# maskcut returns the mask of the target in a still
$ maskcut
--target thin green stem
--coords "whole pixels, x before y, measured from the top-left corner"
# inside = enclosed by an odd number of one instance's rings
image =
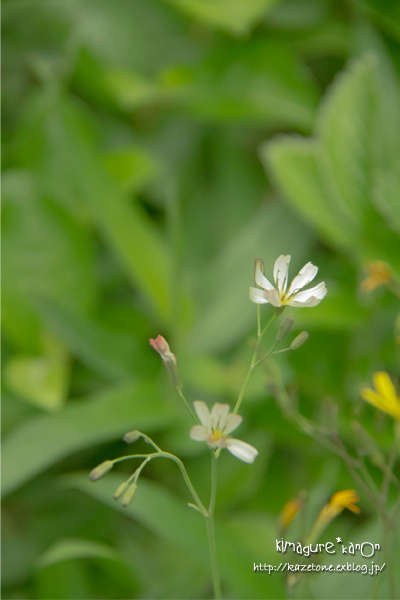
[[[172,454],[166,452],[162,452],[161,456],[168,458],[176,463],[180,469],[184,480],[188,488],[191,493],[193,498],[201,513],[205,516],[208,514],[206,509],[200,499],[188,475],[183,463],[179,458]]]
[[[217,600],[221,599],[221,587],[218,567],[215,536],[214,517],[217,489],[217,458],[214,452],[211,450],[211,493],[208,514],[208,518],[206,519],[210,558],[213,583],[215,598]]]
[[[145,441],[151,445],[157,452],[162,452],[161,448],[153,441],[150,437],[143,433],[141,433],[141,435]]]
[[[247,389],[256,361],[263,336],[271,324],[276,318],[277,315],[274,312],[274,314],[269,321],[265,327],[258,336],[256,346],[252,358],[250,366],[243,384],[237,401],[234,409],[232,413],[238,413],[245,393]]]
[[[384,474],[381,491],[381,495],[383,502],[386,502],[388,494],[391,477],[396,460],[397,456],[397,441],[395,440],[390,451],[388,461],[387,467]]]
[[[365,460],[361,460],[361,471],[363,474],[365,479],[369,486],[374,492],[376,494],[380,494],[379,489],[368,470]]]
[[[113,460],[114,463],[118,463],[127,460],[137,458],[144,458],[146,459],[139,468],[140,472],[148,462],[156,458],[166,458],[175,462],[178,466],[185,482],[193,498],[196,505],[201,513],[206,517],[208,516],[208,512],[201,501],[193,485],[181,460],[174,455],[160,450],[154,453],[146,454],[129,455]],[[139,471],[137,470],[134,475]]]
[[[261,334],[261,308],[259,304],[257,304],[257,337],[259,338]]]
[[[180,397],[183,401],[186,407],[187,408],[196,424],[199,424],[200,421],[199,420],[194,412],[190,406],[183,393],[181,390],[177,389],[177,392]]]
[[[269,351],[260,359],[253,364],[251,368],[253,369],[257,366],[272,354],[276,352],[273,352],[274,348],[278,345],[279,341],[275,341],[273,345]]]
[[[294,350],[290,347],[288,347],[286,348],[272,352],[273,355],[286,352]]]

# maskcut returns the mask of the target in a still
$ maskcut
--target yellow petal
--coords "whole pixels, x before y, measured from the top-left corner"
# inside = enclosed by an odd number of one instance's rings
[[[369,388],[362,388],[360,394],[363,399],[371,404],[377,408],[385,411],[384,405],[382,397],[378,395],[375,391]]]
[[[397,402],[396,390],[387,372],[376,372],[373,377],[374,386],[377,391],[377,393],[391,401]]]
[[[352,511],[352,512],[356,514],[360,514],[361,511],[359,507],[354,504],[350,503],[346,505],[346,509],[347,508]]]
[[[395,419],[400,420],[400,400],[397,395],[395,388],[389,376],[386,372],[376,372],[373,377],[374,385],[377,391],[372,390],[368,388],[363,388],[361,391],[361,397],[374,406],[390,415]]]

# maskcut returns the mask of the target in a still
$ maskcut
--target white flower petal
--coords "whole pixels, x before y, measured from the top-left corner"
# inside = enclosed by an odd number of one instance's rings
[[[204,401],[194,401],[194,403],[193,404],[198,417],[203,426],[207,427],[209,425],[211,417],[210,412],[208,407]]]
[[[270,290],[274,289],[274,287],[265,276],[262,272],[259,264],[257,264],[255,275],[255,280],[257,285],[266,290]]]
[[[253,463],[258,454],[257,449],[247,443],[237,439],[231,438],[226,440],[226,446],[230,453],[241,460],[247,463]]]
[[[268,301],[269,302],[275,307],[279,307],[281,306],[281,302],[278,290],[274,289],[273,290],[269,290],[264,292],[265,295]]]
[[[305,290],[294,295],[288,302],[288,306],[299,307],[311,307],[315,306],[320,303],[322,299],[326,296],[327,290],[325,282],[321,282],[321,283],[314,287],[308,290]]]
[[[276,261],[274,267],[274,278],[276,286],[280,293],[286,292],[288,280],[288,276],[289,264],[291,259],[291,255],[280,255]]]
[[[225,404],[215,403],[211,411],[211,415],[210,424],[211,428],[215,430],[224,431],[227,423],[227,420],[230,409],[230,404]]]
[[[207,436],[207,433],[206,428],[200,425],[194,425],[191,429],[189,434],[191,439],[197,441],[205,441]]]
[[[224,436],[229,434],[237,428],[241,423],[243,419],[240,415],[232,413],[230,413],[227,418],[226,420],[226,424],[224,432]]]
[[[294,294],[307,285],[314,279],[318,272],[318,268],[309,261],[300,271],[291,283],[288,291],[288,295]]]
[[[266,299],[264,290],[262,290],[258,288],[250,287],[250,291],[249,296],[251,301],[255,303],[260,304],[268,303],[268,300]]]

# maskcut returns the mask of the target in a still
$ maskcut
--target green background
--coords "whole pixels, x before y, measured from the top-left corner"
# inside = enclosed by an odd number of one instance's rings
[[[320,268],[316,281],[327,281],[328,295],[317,308],[287,310],[295,319],[294,334],[307,329],[312,337],[299,351],[275,357],[286,384],[297,393],[301,412],[323,422],[326,396],[338,402],[342,440],[355,452],[351,420],[358,418],[386,451],[392,439],[392,421],[362,403],[358,392],[377,369],[398,375],[398,299],[383,287],[367,295],[359,289],[369,260],[384,260],[400,280],[400,11],[398,2],[327,0],[9,0],[3,2],[3,474],[3,597],[11,599],[168,598],[207,598],[212,596],[205,530],[201,516],[185,506],[191,500],[174,464],[157,460],[145,469],[132,505],[125,511],[111,499],[116,486],[133,471],[125,462],[99,482],[89,483],[88,472],[100,462],[131,451],[120,439],[127,430],[144,429],[163,449],[180,455],[204,503],[209,495],[209,457],[206,446],[189,440],[190,419],[174,392],[157,354],[149,347],[148,338],[164,334],[177,357],[187,399],[234,404],[251,358],[257,311],[248,298],[255,258],[263,257],[268,278],[279,254],[292,254],[291,276],[310,260]],[[341,462],[284,420],[265,384],[262,369],[253,378],[241,410],[245,420],[236,435],[260,449],[254,466],[243,464],[224,451],[220,458],[217,509],[217,544],[225,598],[286,598],[284,576],[253,572],[253,563],[280,564],[275,548],[279,514],[284,504],[303,489],[310,495],[304,525],[306,530],[333,492],[355,486]],[[296,596],[320,598],[371,598],[373,578],[345,573],[311,576]],[[382,542],[374,506],[361,494],[361,516],[346,511],[325,531],[324,540]],[[376,597],[387,598],[387,582],[382,576]],[[369,469],[378,484],[382,475],[373,465]],[[296,539],[296,524],[285,539]],[[264,320],[272,309],[262,306]],[[134,448],[148,450],[141,441]]]

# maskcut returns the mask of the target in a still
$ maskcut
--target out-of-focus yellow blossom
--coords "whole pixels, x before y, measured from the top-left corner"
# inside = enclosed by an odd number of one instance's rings
[[[357,514],[361,512],[359,507],[354,503],[360,500],[355,490],[350,489],[348,490],[343,490],[336,493],[332,496],[329,503],[322,508],[318,518],[319,519],[327,524],[331,521],[346,508]]]
[[[293,498],[286,503],[283,508],[280,514],[279,520],[280,526],[281,524],[282,529],[286,529],[303,506],[303,502],[298,498]]]
[[[368,275],[361,284],[361,290],[367,293],[372,291],[377,288],[390,282],[392,278],[391,270],[387,264],[382,261],[376,260],[369,263],[366,268]]]
[[[377,408],[390,415],[396,420],[400,420],[400,399],[396,392],[395,388],[389,376],[386,372],[378,372],[373,375],[373,381],[375,389],[365,388],[361,389],[361,396],[363,399]]]
[[[346,508],[357,514],[361,512],[359,507],[355,504],[359,499],[356,491],[351,489],[350,489],[337,492],[333,494],[328,504],[323,507],[318,516],[315,522],[309,537],[306,543],[314,543],[319,537],[324,530],[334,518],[342,512]]]

